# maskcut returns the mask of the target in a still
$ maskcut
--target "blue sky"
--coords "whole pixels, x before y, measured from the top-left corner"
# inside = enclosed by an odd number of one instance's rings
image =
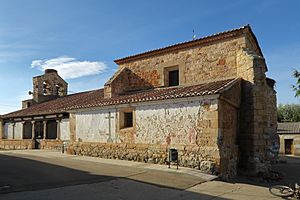
[[[29,98],[27,94],[32,88],[32,77],[41,74],[43,67],[52,66],[58,62],[69,85],[69,91],[76,92],[103,87],[104,83],[117,69],[114,59],[157,48],[192,39],[192,29],[200,37],[250,24],[258,39],[268,65],[269,71],[267,75],[277,81],[276,87],[278,96],[278,103],[299,103],[299,100],[295,98],[290,86],[296,81],[291,76],[293,68],[300,70],[300,1],[259,0],[197,1],[166,1],[162,0],[144,1],[136,1],[64,0],[0,0],[0,81],[2,91],[0,95],[0,115],[20,108],[22,99]],[[65,72],[65,67],[74,66],[73,72]]]

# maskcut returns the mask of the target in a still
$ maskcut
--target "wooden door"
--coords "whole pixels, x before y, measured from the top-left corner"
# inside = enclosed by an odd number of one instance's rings
[[[293,148],[293,139],[285,139],[285,154],[292,154]]]

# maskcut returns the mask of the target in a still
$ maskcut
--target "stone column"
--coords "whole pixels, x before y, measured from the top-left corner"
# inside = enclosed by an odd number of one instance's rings
[[[35,139],[35,121],[31,121],[32,125],[32,139]]]
[[[43,133],[43,139],[45,140],[47,137],[47,121],[43,121],[43,131],[44,135]]]
[[[24,121],[20,122],[22,123],[22,134],[21,139],[24,139],[24,134],[25,128],[24,127],[26,122]]]
[[[61,135],[60,130],[60,125],[61,119],[57,119],[59,120],[56,120],[57,126],[57,135],[56,140],[62,139],[59,137],[61,136],[60,133]]]
[[[14,121],[12,124],[12,130],[13,128],[12,133],[12,138],[14,141],[15,137],[15,129],[16,123]]]
[[[3,139],[4,133],[4,122],[1,118],[0,120],[0,140]]]
[[[74,113],[70,113],[69,120],[70,136],[70,140],[73,142],[77,141],[76,140],[76,115]]]

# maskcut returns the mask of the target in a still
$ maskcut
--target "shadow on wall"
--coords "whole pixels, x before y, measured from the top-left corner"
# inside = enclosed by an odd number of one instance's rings
[[[157,174],[161,172],[147,171],[143,169],[140,173],[137,168],[125,168],[121,166],[114,166],[102,164],[98,166],[94,163],[90,163],[86,161],[66,160],[58,159],[59,165],[49,163],[54,161],[48,158],[37,158],[46,161],[40,161],[1,154],[0,157],[0,186],[10,186],[5,190],[0,190],[1,197],[5,199],[12,199],[17,196],[24,198],[35,199],[40,199],[43,194],[46,199],[61,198],[66,199],[103,199],[117,199],[121,198],[128,199],[165,199],[171,197],[174,199],[210,199],[214,196],[198,193],[191,192],[184,190],[192,186],[191,185],[179,189],[158,183],[158,184],[150,183],[153,178],[152,174]],[[52,192],[41,190],[46,189],[50,189],[81,184],[80,188],[67,187],[58,189]],[[171,181],[178,184],[185,181],[180,178],[171,179]],[[164,183],[164,179],[172,174],[164,173],[165,178],[158,175],[157,179],[161,178],[161,182]],[[87,171],[79,170],[74,168],[90,169],[88,171],[99,171],[91,173]],[[114,173],[119,174],[115,176],[99,175],[97,174],[107,174]],[[24,191],[33,191],[38,190],[41,191],[26,193],[13,193]],[[86,185],[86,184],[99,183],[96,185]],[[68,166],[69,164],[72,168]],[[145,178],[138,177],[141,176]]]

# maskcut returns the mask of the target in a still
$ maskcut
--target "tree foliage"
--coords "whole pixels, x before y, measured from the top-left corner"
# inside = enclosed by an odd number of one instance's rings
[[[279,104],[278,108],[277,109],[278,122],[299,122],[300,120],[300,105],[298,104],[288,104],[282,105],[284,104]]]
[[[295,97],[300,97],[300,72],[299,72],[296,70],[294,70],[293,75],[295,79],[296,77],[296,85],[292,85],[292,87],[295,92]]]

